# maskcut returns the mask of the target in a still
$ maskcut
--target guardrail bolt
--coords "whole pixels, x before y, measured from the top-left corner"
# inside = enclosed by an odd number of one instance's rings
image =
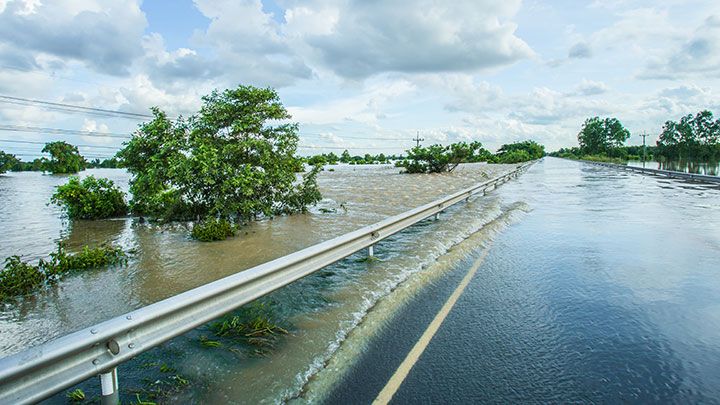
[[[106,343],[106,346],[110,352],[114,355],[115,355],[119,354],[120,350],[119,344],[116,340],[112,339]]]
[[[129,345],[128,343],[128,347],[129,349],[133,349],[135,348],[135,344],[134,343],[130,343]]]
[[[96,329],[91,329],[91,334],[97,334],[98,332],[98,330]]]

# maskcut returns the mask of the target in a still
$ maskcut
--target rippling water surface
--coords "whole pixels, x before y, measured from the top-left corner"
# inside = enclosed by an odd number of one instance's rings
[[[429,175],[400,175],[398,169],[387,166],[337,166],[320,174],[318,181],[324,199],[307,214],[281,217],[249,224],[241,229],[239,236],[221,242],[201,243],[187,239],[188,226],[184,224],[159,225],[130,219],[62,222],[58,208],[46,205],[55,187],[67,180],[65,176],[53,176],[36,173],[12,173],[0,177],[0,225],[5,230],[0,236],[0,258],[18,254],[31,261],[44,257],[54,249],[56,241],[63,241],[73,250],[107,241],[134,251],[127,266],[102,269],[63,279],[57,286],[52,286],[9,307],[0,316],[0,355],[8,355],[140,307],[403,212],[510,170],[514,165],[471,164],[462,166],[452,173]],[[190,379],[205,381],[187,401],[220,402],[242,397],[247,402],[275,402],[298,395],[304,384],[326,362],[374,304],[407,277],[442,255],[450,247],[502,214],[504,209],[492,197],[470,200],[471,210],[458,211],[457,221],[429,221],[380,244],[375,250],[384,262],[354,263],[359,254],[277,292],[269,298],[275,305],[275,312],[292,332],[273,355],[262,359],[229,357],[197,349],[197,343],[179,339],[174,344],[186,360],[177,365]],[[81,173],[111,178],[127,190],[128,175],[122,170],[95,169]]]
[[[489,255],[459,304],[460,323],[452,332],[453,342],[472,342],[472,350],[442,349],[431,372],[449,364],[460,387],[465,366],[482,367],[484,373],[467,388],[484,402],[642,402],[669,403],[718,402],[720,387],[720,195],[718,187],[626,172],[582,163],[548,158],[535,164],[527,173],[491,192],[446,210],[439,221],[427,220],[376,245],[375,254],[383,261],[358,263],[361,252],[269,295],[276,316],[290,332],[271,353],[263,358],[198,346],[197,338],[209,332],[202,327],[167,344],[148,358],[169,362],[194,383],[174,400],[185,403],[247,403],[314,402],[323,400],[362,353],[368,343],[419,292],[483,248],[491,246]],[[45,205],[54,187],[66,179],[26,172],[0,177],[0,258],[19,253],[33,260],[49,254],[57,240],[65,240],[72,249],[106,240],[136,251],[127,266],[104,269],[69,278],[10,307],[0,315],[0,357],[34,345],[394,215],[476,183],[514,167],[478,164],[461,166],[456,173],[437,175],[399,175],[397,169],[384,166],[341,166],[322,173],[318,180],[325,199],[308,214],[274,218],[245,226],[238,237],[208,245],[187,239],[184,224],[157,225],[129,219],[63,224],[55,207]],[[120,367],[121,387],[131,387],[145,375],[141,363]],[[122,170],[98,170],[85,173],[111,177],[126,186],[127,176]],[[426,395],[418,385],[416,401],[428,401],[447,392],[435,388]],[[467,319],[482,328],[466,328]]]

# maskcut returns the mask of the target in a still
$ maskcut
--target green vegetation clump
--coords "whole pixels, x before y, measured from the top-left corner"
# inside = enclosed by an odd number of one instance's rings
[[[210,324],[209,328],[218,337],[230,338],[239,340],[244,343],[254,346],[253,354],[262,356],[267,354],[276,344],[278,334],[289,334],[286,330],[275,324],[272,314],[272,308],[269,303],[256,301],[241,308],[233,314],[224,315],[221,319]],[[200,343],[205,347],[223,347],[222,343],[201,338]]]
[[[720,160],[720,119],[714,120],[713,113],[705,110],[694,115],[690,114],[681,118],[679,122],[667,121],[664,125],[657,144],[657,155],[666,160],[677,160],[716,161]]]
[[[578,135],[578,140],[581,152],[585,155],[593,155],[604,154],[608,156],[614,156],[615,151],[621,151],[624,143],[630,136],[630,132],[615,118],[609,118],[601,119],[597,117],[587,119]]]
[[[12,166],[16,161],[17,163],[17,159],[14,155],[5,153],[5,152],[0,150],[0,174],[4,173],[11,169]]]
[[[98,219],[126,215],[128,208],[124,200],[124,194],[110,179],[89,176],[80,181],[77,176],[71,176],[67,184],[56,187],[57,191],[52,197],[51,201],[64,209],[70,219]]]
[[[133,177],[130,182],[131,208],[136,215],[146,215],[168,221],[212,217],[239,220],[303,211],[307,204],[316,204],[320,193],[310,193],[302,188],[304,183],[297,184],[295,174],[298,169],[300,160],[295,154],[299,140],[297,124],[286,123],[292,117],[280,102],[277,93],[270,88],[262,89],[250,86],[240,86],[236,89],[213,92],[203,98],[204,104],[199,112],[188,120],[171,120],[157,108],[153,108],[154,120],[141,125],[127,145],[117,155]]]
[[[517,163],[543,158],[546,152],[543,145],[541,145],[531,140],[521,142],[517,142],[510,144],[505,144],[501,146],[493,157],[492,162],[495,163],[504,163],[508,164]]]
[[[578,139],[579,147],[567,148],[551,153],[551,156],[573,159],[575,159],[622,164],[626,164],[628,159],[630,148],[623,145],[626,140],[630,138],[630,132],[624,128],[618,119],[614,118],[604,118],[594,117],[586,119],[581,130],[578,134]],[[632,152],[638,152],[637,148],[633,147]]]
[[[479,161],[488,156],[489,152],[483,148],[481,142],[473,142],[469,144],[465,142],[460,142],[445,146],[437,144],[426,147],[418,146],[407,151],[409,158],[396,163],[396,167],[404,167],[407,173],[430,173],[451,172],[461,163]]]
[[[200,222],[195,223],[190,234],[192,238],[201,241],[206,242],[222,240],[234,235],[235,231],[235,227],[227,220],[223,218],[214,218],[210,217]]]
[[[80,389],[76,389],[75,391],[69,392],[66,393],[65,396],[70,403],[83,402],[86,398],[86,396],[84,392]]]
[[[20,257],[16,255],[6,258],[4,270],[0,271],[0,302],[6,302],[16,296],[22,295],[55,282],[61,277],[70,273],[107,265],[126,262],[128,256],[119,248],[106,245],[91,249],[87,246],[78,254],[69,254],[61,242],[56,252],[50,254],[50,260],[40,260],[37,266],[22,261]]]
[[[80,154],[78,148],[63,141],[49,142],[45,146],[41,152],[50,154],[50,159],[46,161],[43,169],[55,174],[69,174],[76,173],[86,168],[87,162]]]

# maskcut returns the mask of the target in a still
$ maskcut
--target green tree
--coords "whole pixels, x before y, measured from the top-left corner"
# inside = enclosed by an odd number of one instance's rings
[[[578,135],[578,140],[580,147],[582,153],[587,154],[611,154],[614,149],[621,147],[630,136],[630,132],[622,126],[619,120],[615,118],[609,118],[601,119],[597,117],[586,119],[582,129]]]
[[[19,161],[14,155],[5,153],[4,151],[0,151],[0,174],[4,173],[7,171],[12,169]]]
[[[64,209],[70,219],[100,219],[125,215],[128,209],[124,199],[124,194],[110,179],[89,176],[80,181],[77,176],[71,176],[68,183],[57,187],[57,191],[52,197],[51,201]]]
[[[505,144],[500,147],[497,153],[498,159],[500,163],[514,163],[531,160],[539,159],[545,156],[545,151],[544,146],[537,143],[531,140],[521,142],[517,142],[510,144]]]
[[[77,147],[62,141],[57,141],[55,142],[47,143],[42,150],[43,153],[49,153],[51,158],[45,165],[44,169],[54,174],[69,174],[76,173],[84,169],[87,163],[83,157],[81,156]]]
[[[133,176],[130,183],[132,211],[139,214],[155,216],[167,220],[215,217],[219,218],[248,219],[258,215],[271,215],[302,211],[319,200],[312,191],[317,191],[315,178],[320,168],[316,166],[306,175],[304,181],[296,184],[295,172],[299,159],[294,156],[298,144],[297,124],[286,123],[291,117],[280,102],[277,93],[270,88],[262,89],[250,86],[239,86],[238,88],[221,92],[215,91],[203,98],[204,104],[199,112],[187,121],[180,119],[172,121],[159,109],[153,108],[155,119],[142,125],[118,156],[123,160],[123,164]],[[281,122],[275,125],[270,122]]]
[[[712,112],[705,110],[694,115],[690,114],[681,118],[679,122],[667,121],[657,143],[657,154],[667,159],[716,160],[720,158],[720,119],[714,120]]]
[[[408,155],[408,159],[396,163],[396,166],[405,167],[407,173],[423,173],[428,172],[432,173],[453,171],[460,163],[465,162],[475,161],[476,153],[484,153],[481,142],[476,141],[469,144],[465,142],[455,143],[448,146],[437,144],[427,147],[418,146],[407,151]]]
[[[344,150],[342,154],[341,153],[340,161],[343,163],[349,163],[352,158],[348,150]]]

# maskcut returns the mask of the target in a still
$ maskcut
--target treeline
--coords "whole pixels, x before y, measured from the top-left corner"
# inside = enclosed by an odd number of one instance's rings
[[[655,146],[647,146],[645,150],[645,159],[663,161],[683,160],[698,161],[720,161],[720,119],[715,120],[711,111],[705,110],[694,115],[690,114],[681,118],[679,122],[669,120],[664,124],[663,129]],[[624,142],[630,138],[630,132],[615,118],[603,118],[595,117],[586,119],[581,130],[578,134],[578,147],[563,148],[549,155],[567,158],[625,163],[631,159],[643,159],[643,146],[624,146]]]
[[[79,152],[77,147],[62,141],[46,143],[41,152],[49,154],[49,157],[41,157],[28,162],[24,162],[13,154],[9,154],[0,150],[0,173],[11,171],[15,172],[30,171],[39,171],[48,172],[56,174],[72,174],[88,168],[116,168],[121,167],[121,162],[115,157],[103,160],[97,159],[90,161],[86,160]]]
[[[407,151],[408,158],[396,162],[396,166],[405,168],[407,173],[426,173],[451,172],[461,163],[479,162],[484,161],[490,163],[517,163],[542,158],[545,154],[544,147],[531,140],[502,145],[496,154],[490,153],[487,149],[483,148],[481,142],[477,141],[469,143],[461,142],[445,146],[437,144],[426,147],[419,146]]]
[[[351,156],[348,150],[344,150],[344,152],[339,156],[332,152],[325,154],[325,153],[303,158],[303,162],[312,165],[322,165],[326,164],[335,165],[339,163],[353,164],[383,164],[398,160],[403,159],[402,155],[398,156],[394,155],[386,155],[383,153],[376,155],[365,154],[364,156],[357,155]]]
[[[694,115],[689,114],[681,118],[679,122],[667,121],[664,125],[658,141],[656,154],[667,160],[720,161],[720,119],[714,120],[713,113],[705,110]]]
[[[624,162],[628,160],[643,160],[643,145],[634,145],[632,146],[624,146],[616,148],[612,151],[609,157],[601,154],[600,157],[604,156],[613,159],[613,158]],[[589,156],[584,154],[579,147],[572,147],[570,148],[562,148],[556,151],[549,153],[550,156],[567,158],[572,159],[578,159],[591,160],[598,155]],[[655,159],[657,147],[653,146],[645,146],[645,160],[650,161],[656,160]]]

